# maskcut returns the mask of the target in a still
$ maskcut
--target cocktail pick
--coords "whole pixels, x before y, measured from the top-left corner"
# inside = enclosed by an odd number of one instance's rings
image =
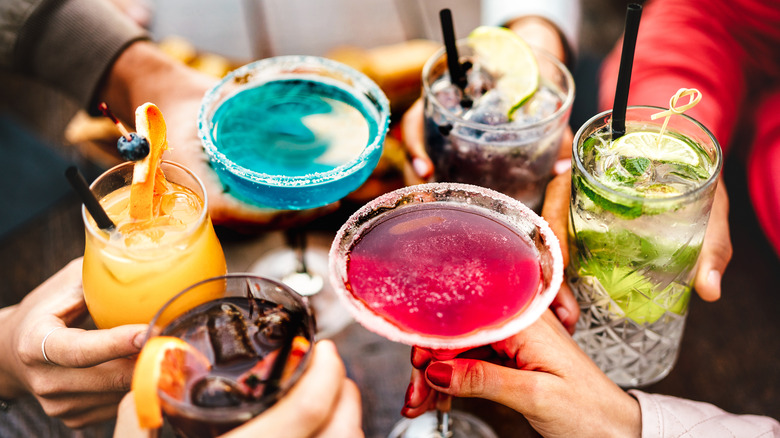
[[[451,11],[448,9],[442,9],[439,13],[446,53],[451,82],[457,86],[462,90],[466,88],[467,82],[465,72],[460,63]]]
[[[613,104],[612,119],[612,139],[613,141],[625,134],[625,120],[632,68],[637,36],[642,9],[641,4],[631,3],[627,7],[626,19],[620,63],[615,96]]]
[[[92,192],[83,176],[76,166],[71,166],[66,169],[65,176],[78,194],[90,214],[96,222],[99,228],[107,231],[115,230],[115,225],[108,216],[100,204],[98,200]]]
[[[657,137],[657,143],[660,143],[661,139],[669,121],[671,116],[677,114],[682,114],[687,110],[698,104],[702,97],[702,93],[698,90],[694,88],[689,89],[685,88],[680,88],[670,99],[668,110],[656,113],[651,115],[651,120],[655,120],[661,117],[666,117]],[[678,106],[677,105],[679,99],[686,96],[690,96],[688,103]]]
[[[98,109],[108,118],[115,124],[122,135],[127,141],[131,141],[131,136],[129,131],[125,127],[109,109],[105,102],[101,102],[98,106]]]

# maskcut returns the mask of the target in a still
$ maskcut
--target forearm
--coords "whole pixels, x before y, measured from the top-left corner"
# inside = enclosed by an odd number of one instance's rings
[[[4,18],[11,30],[3,29],[3,68],[23,75],[46,84],[70,97],[84,108],[88,108],[93,101],[95,91],[108,68],[121,50],[133,41],[147,37],[146,33],[116,9],[110,2],[103,0],[37,0],[31,2],[24,15]]]

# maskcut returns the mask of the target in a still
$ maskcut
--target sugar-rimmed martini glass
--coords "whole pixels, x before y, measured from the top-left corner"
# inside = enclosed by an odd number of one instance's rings
[[[217,174],[228,192],[238,198],[258,206],[282,210],[298,210],[316,208],[336,202],[358,188],[370,176],[380,157],[389,122],[389,102],[379,87],[365,75],[345,65],[325,58],[310,56],[279,56],[254,62],[232,71],[204,96],[199,115],[199,132],[205,149]],[[255,263],[251,271],[282,280],[303,295],[313,295],[312,304],[323,321],[321,329],[325,333],[334,332],[342,323],[343,318],[331,318],[332,314],[341,310],[327,282],[327,250],[306,247],[306,236],[302,229],[290,230],[287,247],[271,251]]]
[[[533,323],[547,309],[557,293],[562,280],[562,258],[558,241],[545,221],[519,201],[490,189],[458,183],[432,183],[403,188],[378,197],[355,212],[339,230],[330,250],[331,282],[356,320],[366,328],[393,341],[434,350],[436,357],[452,357],[457,352],[503,340]],[[431,414],[398,422],[390,437],[496,437],[491,429],[475,417],[456,411],[439,411],[434,419]]]

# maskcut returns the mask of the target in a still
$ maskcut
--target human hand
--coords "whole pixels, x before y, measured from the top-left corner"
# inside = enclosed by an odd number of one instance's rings
[[[81,284],[82,259],[75,259],[25,297],[20,304],[3,309],[0,314],[0,353],[0,397],[12,399],[29,393],[36,397],[47,415],[60,418],[67,427],[78,428],[116,416],[117,405],[125,392],[129,390],[135,361],[132,356],[139,353],[147,325],[128,325],[106,330],[85,330],[71,327],[87,315]],[[44,359],[43,350],[50,361]]]
[[[315,437],[319,438],[362,437],[361,422],[361,405],[360,394],[355,384],[347,378],[344,366],[333,343],[327,340],[316,342],[312,361],[301,378],[286,395],[270,408],[245,424],[225,434],[222,438],[237,438],[261,436],[283,436],[292,438]],[[148,437],[148,432],[139,428],[136,418],[132,392],[121,401],[114,438]]]
[[[537,322],[510,338],[469,352],[450,360],[432,360],[431,351],[415,348],[412,352],[413,373],[402,414],[413,418],[433,408],[432,399],[436,391],[456,397],[473,397],[487,399],[507,406],[523,414],[535,430],[545,437],[594,436],[640,437],[641,431],[641,414],[638,402],[609,379],[577,345],[552,313],[548,310]]]
[[[198,135],[197,118],[202,98],[209,89],[217,83],[216,79],[187,66],[165,54],[151,42],[139,41],[129,46],[119,57],[112,67],[99,97],[123,120],[134,120],[135,108],[147,102],[153,102],[161,111],[166,121],[168,148],[163,158],[179,163],[193,171],[203,182],[207,192],[210,216],[213,223],[248,232],[260,230],[287,228],[303,224],[335,210],[339,205],[333,204],[318,208],[298,211],[256,207],[236,199],[227,192],[212,168]]]

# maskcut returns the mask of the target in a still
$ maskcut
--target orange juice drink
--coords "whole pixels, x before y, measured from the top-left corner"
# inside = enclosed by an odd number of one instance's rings
[[[164,193],[155,193],[151,219],[138,220],[131,217],[130,208],[134,163],[127,162],[112,168],[96,180],[91,187],[109,216],[116,225],[116,229],[110,232],[100,229],[87,211],[82,209],[86,230],[86,244],[83,265],[83,288],[88,309],[97,327],[106,328],[133,323],[148,323],[159,309],[174,295],[195,282],[226,273],[226,265],[223,252],[208,215],[205,191],[199,179],[187,169],[171,162],[161,162],[160,166],[166,182]],[[207,294],[190,302],[191,307],[212,298]]]

